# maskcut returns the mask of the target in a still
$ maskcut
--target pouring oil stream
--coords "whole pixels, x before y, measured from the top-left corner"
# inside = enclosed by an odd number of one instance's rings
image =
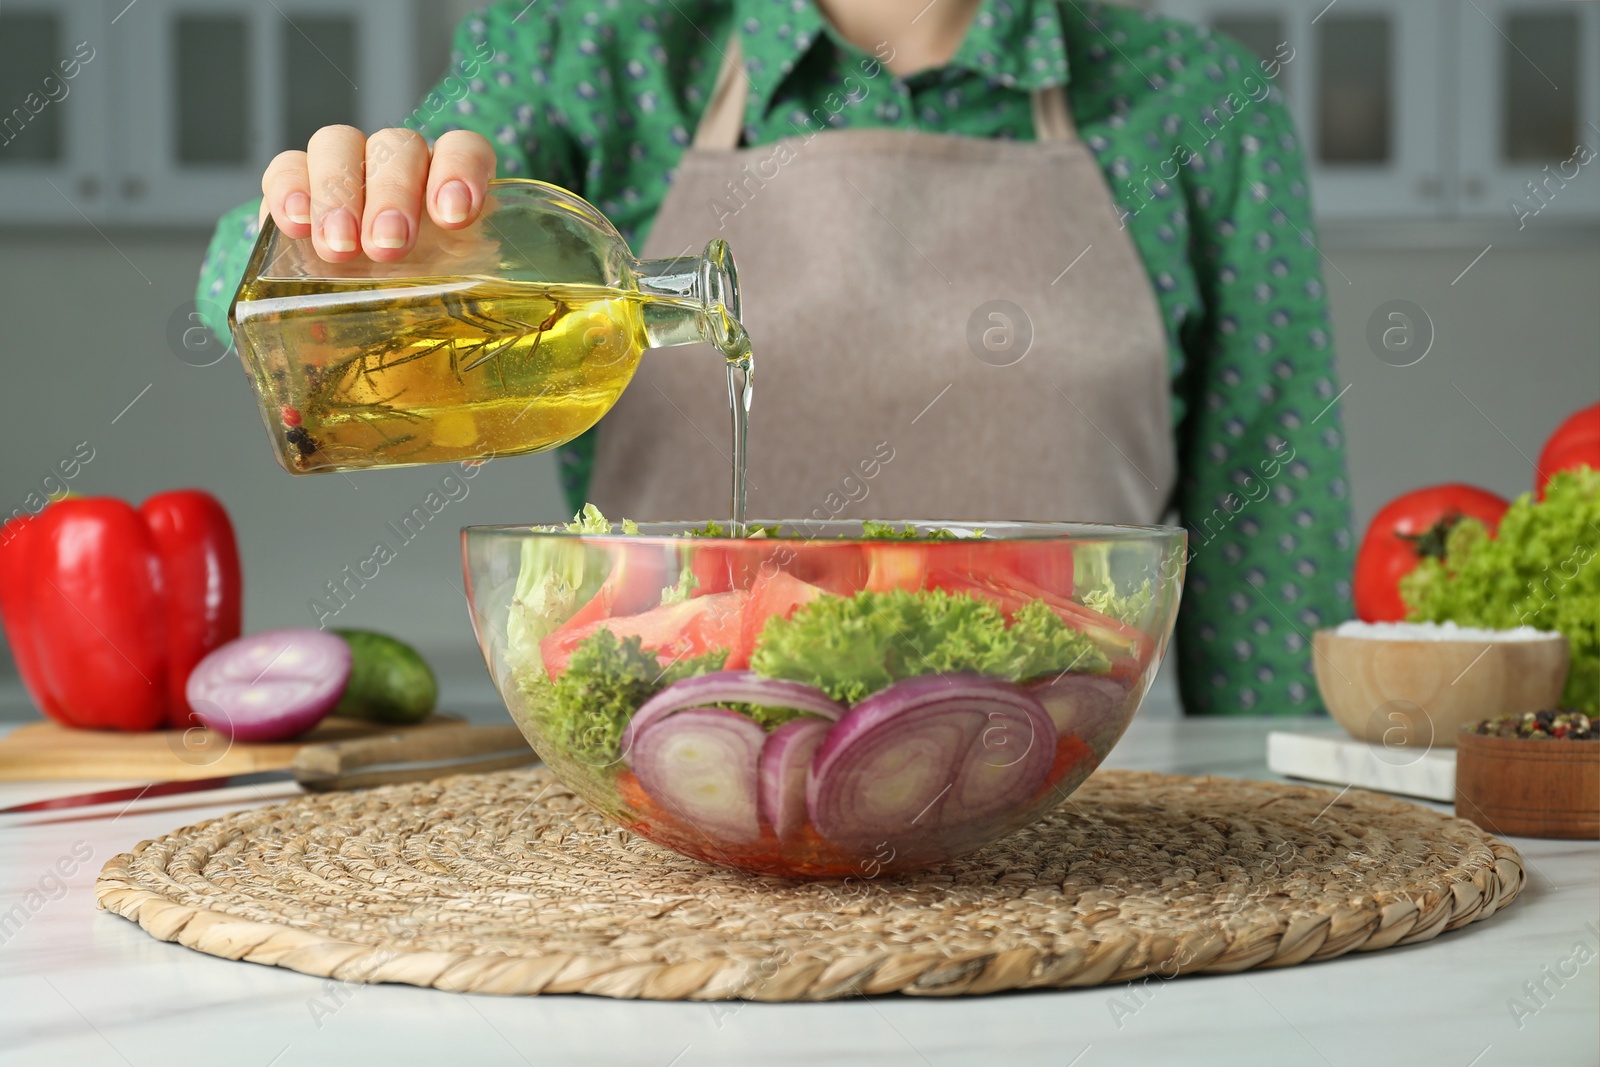
[[[753,359],[748,337],[741,328],[737,332],[737,354],[730,352],[727,364],[727,375],[732,435],[732,524],[734,536],[742,537],[745,531],[747,496],[748,424],[753,392]]]

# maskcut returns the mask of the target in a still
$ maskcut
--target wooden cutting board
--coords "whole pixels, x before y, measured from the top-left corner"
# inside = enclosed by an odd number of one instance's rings
[[[0,781],[73,779],[157,781],[190,780],[288,768],[301,746],[400,732],[406,733],[459,724],[464,720],[453,714],[436,714],[416,725],[398,726],[331,716],[300,737],[290,742],[263,744],[230,743],[226,737],[208,729],[170,730],[134,733],[69,729],[50,721],[20,726],[0,740]]]

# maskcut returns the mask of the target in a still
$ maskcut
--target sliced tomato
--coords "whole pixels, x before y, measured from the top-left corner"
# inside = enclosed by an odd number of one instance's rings
[[[1131,625],[1103,614],[1076,602],[1045,595],[1044,600],[1065,622],[1091,637],[1111,656],[1114,670],[1119,662],[1131,659],[1141,668],[1147,663],[1151,643],[1144,632]]]
[[[600,619],[574,626],[571,621],[547,636],[540,645],[545,667],[552,678],[559,677],[577,646],[604,627],[620,638],[639,636],[642,649],[655,652],[666,662],[703,655],[716,649],[737,650],[741,638],[743,609],[749,594],[743,591],[731,591],[657,607],[639,614]]]
[[[787,544],[774,558],[782,570],[829,593],[844,596],[852,595],[867,587],[869,568],[867,546],[845,543]]]
[[[734,588],[734,550],[718,546],[704,545],[692,545],[691,569],[697,584],[692,596],[700,597],[727,592]]]
[[[773,618],[787,618],[803,605],[829,593],[822,587],[802,580],[788,573],[779,571],[761,574],[753,584],[744,611],[739,646],[730,653],[727,669],[742,669],[748,666],[757,638],[768,621]]]
[[[1017,575],[995,578],[962,577],[950,575],[944,578],[941,587],[952,593],[961,593],[989,600],[1009,619],[1020,609],[1035,600],[1042,600],[1068,625],[1089,637],[1111,658],[1114,676],[1134,675],[1147,664],[1152,645],[1146,634],[1135,627],[1097,612],[1086,606],[1033,585]]]
[[[751,589],[763,574],[782,571],[837,595],[850,595],[866,587],[867,563],[861,546],[853,544],[775,544],[757,539],[742,544],[722,546],[694,546],[691,567],[698,584],[694,596],[700,596],[740,589]]]
[[[1105,676],[1113,679],[1131,681],[1137,678],[1146,665],[1145,649],[1149,646],[1147,642],[1140,642],[1138,646],[1128,654],[1110,656],[1110,666]]]
[[[1074,594],[1072,551],[1059,542],[1035,541],[931,542],[925,546],[928,588],[941,588],[966,580],[991,580],[1017,588],[1035,588],[1068,600]]]
[[[1030,584],[1064,599],[1072,597],[1074,590],[1074,572],[1071,546],[1057,541],[1020,541],[1006,545],[1003,557],[1007,569]]]
[[[661,548],[649,545],[617,546],[614,552],[611,570],[595,595],[566,621],[565,626],[583,626],[609,617],[636,614],[658,603],[666,582],[666,556]]]
[[[694,596],[712,595],[733,590],[749,590],[761,571],[776,569],[778,564],[768,562],[782,550],[757,540],[744,544],[732,544],[725,546],[694,546],[691,567],[698,584]]]
[[[867,563],[865,586],[868,591],[883,592],[895,589],[920,590],[927,584],[929,561],[928,546],[923,544],[875,543],[863,545]]]
[[[1067,734],[1058,740],[1055,758],[1040,793],[1055,789],[1060,782],[1076,771],[1092,770],[1098,761],[1093,750],[1083,739],[1074,734]],[[1085,772],[1074,786],[1088,776]]]

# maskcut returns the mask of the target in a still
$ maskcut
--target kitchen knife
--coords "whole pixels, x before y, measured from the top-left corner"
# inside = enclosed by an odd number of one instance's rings
[[[308,791],[319,792],[429,779],[453,774],[492,771],[530,764],[538,759],[516,726],[504,725],[478,727],[464,725],[303,746],[288,769],[256,772],[203,779],[158,782],[46,799],[0,808],[0,815],[45,811],[99,805],[268,782],[295,781]]]

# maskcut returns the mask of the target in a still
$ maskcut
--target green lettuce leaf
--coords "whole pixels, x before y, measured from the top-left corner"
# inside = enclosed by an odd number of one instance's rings
[[[863,592],[853,597],[819,597],[795,611],[788,619],[772,617],[761,630],[751,662],[752,669],[765,676],[799,681],[820,688],[835,699],[851,704],[894,682],[921,674],[972,671],[1019,681],[1067,670],[1098,674],[1109,669],[1109,660],[1090,639],[1067,625],[1042,600],[1023,607],[1009,628],[999,610],[986,600],[940,590]]]
[[[757,525],[746,524],[743,535],[736,534],[732,526],[726,526],[712,519],[699,527],[683,531],[679,536],[695,538],[703,537],[710,538],[732,538],[740,536],[755,539],[778,536],[781,531],[781,524]]]
[[[1426,558],[1400,584],[1411,619],[1490,628],[1528,626],[1561,632],[1569,641],[1571,667],[1562,700],[1565,706],[1600,715],[1600,560],[1600,471],[1582,467],[1552,475],[1542,502],[1524,493],[1502,517],[1495,537],[1479,522],[1465,518],[1449,533],[1444,560]]]
[[[590,552],[581,544],[557,538],[529,538],[522,542],[518,577],[506,622],[506,663],[515,675],[542,678],[545,674],[538,643],[598,592],[610,568]],[[536,531],[549,533],[608,534],[613,527],[595,505],[589,504],[568,524],[534,527]],[[638,526],[626,519],[621,523],[624,534],[637,534]]]
[[[698,579],[694,573],[690,563],[686,561],[681,568],[678,580],[674,585],[663,588],[661,595],[661,605],[667,605],[681,603],[689,599],[700,584]]]
[[[861,523],[863,539],[897,541],[944,541],[961,539],[953,531],[941,528],[932,530],[925,534],[919,533],[911,523],[906,523],[903,529],[897,529],[890,523],[869,520],[865,520]],[[974,530],[970,536],[975,539],[984,537],[982,530]]]
[[[1101,614],[1140,629],[1147,628],[1155,601],[1155,589],[1149,577],[1130,590],[1119,587],[1116,581],[1115,555],[1120,547],[1125,552],[1137,551],[1110,541],[1080,543],[1075,546],[1073,558],[1074,587],[1084,605]]]
[[[679,680],[721,669],[728,653],[724,650],[662,664],[656,652],[642,649],[638,635],[619,639],[612,631],[603,627],[575,647],[564,672],[554,683],[534,680],[522,685],[548,737],[564,752],[596,765],[611,762],[619,756],[622,730],[639,706],[660,690]]]

